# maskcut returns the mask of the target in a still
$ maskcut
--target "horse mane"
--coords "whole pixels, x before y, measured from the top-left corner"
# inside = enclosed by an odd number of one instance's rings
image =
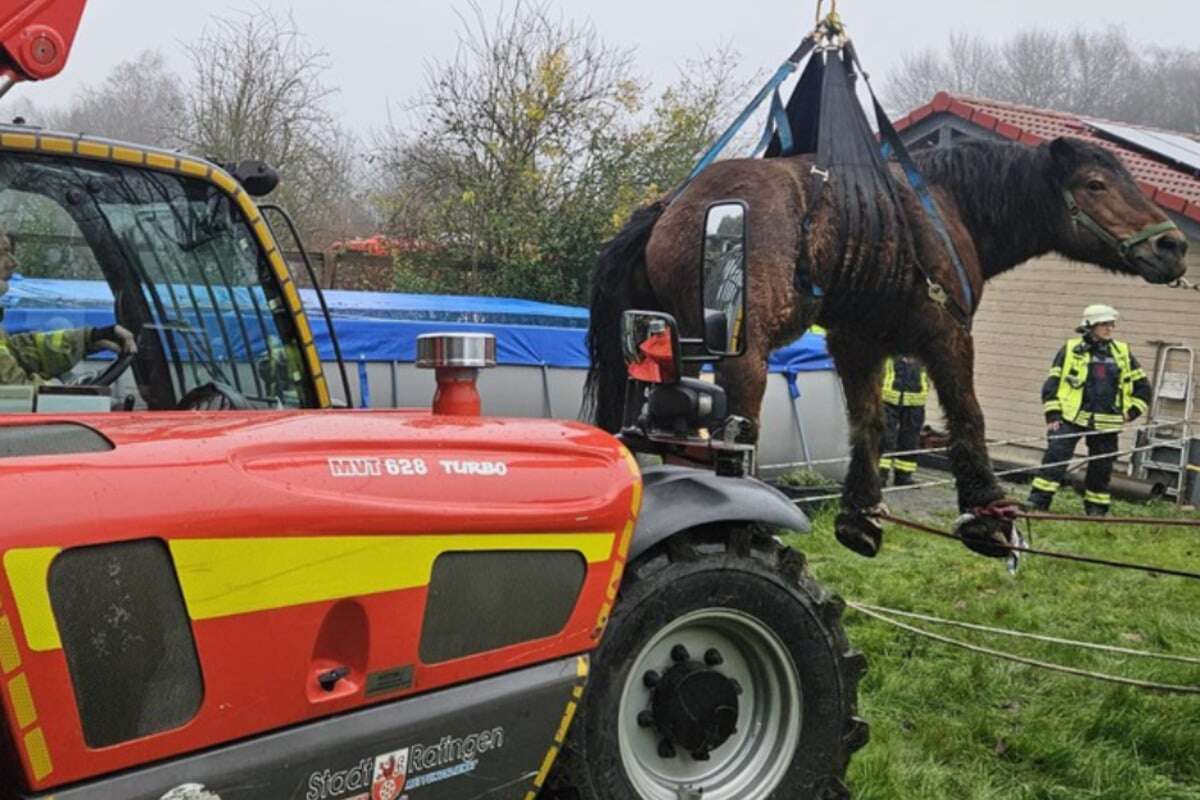
[[[970,140],[944,148],[931,148],[915,154],[914,158],[927,181],[954,197],[962,221],[974,239],[987,278],[1016,265],[1037,253],[1051,249],[1055,222],[1061,215],[1063,202],[1054,177],[1055,171],[1048,145],[1032,146],[1017,143]],[[1079,146],[1095,157],[1111,161],[1120,169],[1111,155],[1100,148],[1080,142]]]

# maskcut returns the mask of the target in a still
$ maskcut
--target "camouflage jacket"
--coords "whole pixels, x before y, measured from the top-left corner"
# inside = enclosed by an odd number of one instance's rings
[[[31,384],[38,385],[57,378],[68,371],[85,356],[91,329],[86,327],[46,332],[32,332],[9,335],[0,326],[0,385]]]

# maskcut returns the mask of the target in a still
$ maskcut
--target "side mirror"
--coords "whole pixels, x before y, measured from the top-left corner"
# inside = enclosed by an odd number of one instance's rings
[[[663,384],[674,383],[679,380],[680,349],[675,319],[669,314],[647,311],[629,310],[624,313],[622,321],[622,333],[623,351],[629,377],[640,382]]]
[[[745,352],[745,342],[742,333],[745,317],[745,280],[747,244],[746,228],[747,206],[743,201],[722,201],[712,205],[707,209],[702,255],[701,290],[704,346],[712,355],[737,356]]]
[[[226,165],[228,170],[237,181],[241,184],[248,194],[254,197],[262,197],[272,192],[278,185],[280,180],[278,172],[271,166],[265,162],[257,160],[247,160],[233,164]]]

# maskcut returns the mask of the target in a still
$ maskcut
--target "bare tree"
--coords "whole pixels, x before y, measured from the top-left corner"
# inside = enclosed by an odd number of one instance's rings
[[[519,2],[491,13],[474,4],[464,16],[459,48],[451,60],[428,65],[424,92],[412,106],[409,124],[395,123],[377,137],[375,152],[386,210],[394,232],[437,245],[403,257],[398,266],[404,288],[499,293],[571,302],[583,299],[595,251],[629,209],[677,182],[717,131],[740,84],[731,78],[738,58],[727,49],[688,67],[677,83],[655,98],[633,71],[631,51],[602,42],[591,26],[566,21],[546,3]]]
[[[175,123],[183,107],[183,96],[178,76],[168,69],[164,55],[156,50],[144,50],[132,58],[117,64],[100,84],[83,86],[66,107],[42,108],[25,98],[13,106],[13,112],[45,127],[95,135],[156,146],[170,147],[179,144],[175,132]]]
[[[86,87],[78,92],[73,103],[53,122],[57,127],[129,141],[168,147],[179,144],[173,127],[184,107],[180,78],[168,69],[163,53],[146,49],[133,58],[118,64],[99,87]]]
[[[330,64],[329,53],[311,46],[290,17],[281,17],[266,8],[230,17],[216,17],[195,41],[184,46],[191,68],[178,138],[198,152],[225,160],[262,159],[278,169],[281,176],[280,201],[292,211],[308,239],[323,243],[340,233],[329,224],[346,213],[332,213],[331,205],[354,202],[354,142],[336,121],[327,104],[335,92],[323,80]]]
[[[1200,50],[1149,48],[1133,43],[1123,29],[1114,27],[1092,31],[1081,29],[1066,33],[1035,29],[1025,30],[996,45],[980,37],[955,33],[944,52],[928,50],[906,55],[884,88],[885,98],[894,110],[902,112],[927,102],[940,90],[1161,127],[1188,133],[1200,133]]]

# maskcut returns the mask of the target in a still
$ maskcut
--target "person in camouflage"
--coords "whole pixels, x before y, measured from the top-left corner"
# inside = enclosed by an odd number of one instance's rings
[[[133,334],[119,324],[105,327],[86,327],[46,332],[31,332],[9,335],[0,325],[0,385],[37,385],[53,381],[70,370],[86,355],[104,350],[120,353],[133,353],[137,350]],[[13,253],[12,243],[5,231],[0,228],[0,297],[8,291],[10,278],[20,267]]]

